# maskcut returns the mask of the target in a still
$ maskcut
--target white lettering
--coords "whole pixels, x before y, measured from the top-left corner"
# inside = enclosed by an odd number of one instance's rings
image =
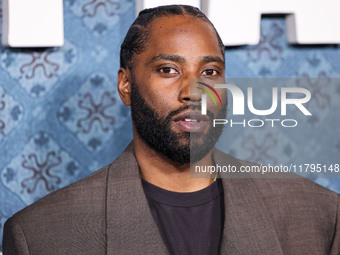
[[[233,46],[250,44],[252,45],[260,43],[260,23],[262,14],[286,14],[287,38],[290,43],[297,44],[340,44],[340,17],[339,13],[340,7],[340,0],[334,0],[256,0],[190,0],[162,0],[161,5],[174,4],[186,4],[198,7],[202,10],[213,23],[220,35],[225,46]],[[160,5],[160,0],[136,0],[136,11],[137,15],[142,9],[155,7]]]

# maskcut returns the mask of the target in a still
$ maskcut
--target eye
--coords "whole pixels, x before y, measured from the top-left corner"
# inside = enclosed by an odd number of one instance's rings
[[[202,71],[203,75],[210,76],[215,76],[220,74],[220,72],[214,69],[206,69],[208,70],[204,70],[203,73]]]
[[[178,72],[177,70],[171,67],[164,67],[157,69],[157,71],[165,74],[177,74]]]

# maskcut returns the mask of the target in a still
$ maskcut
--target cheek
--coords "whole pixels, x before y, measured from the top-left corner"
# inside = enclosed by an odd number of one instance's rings
[[[226,89],[216,89],[216,91],[221,100],[222,101],[219,100],[215,93],[212,94],[216,102],[216,106],[212,98],[208,95],[206,95],[207,101],[207,109],[215,113],[219,112],[223,106],[224,107],[226,107],[227,102],[227,98]],[[221,101],[222,102],[222,105],[221,107]]]
[[[154,90],[149,90],[144,92],[143,95],[144,99],[146,100],[149,105],[150,106],[160,114],[162,115],[162,116],[177,108],[176,107],[177,97],[173,90],[171,91],[164,90],[158,89],[152,89]]]
[[[220,103],[221,102],[217,102],[217,106],[218,107],[210,108],[215,110],[213,110],[213,111],[215,115],[216,116],[222,109],[227,107],[227,96],[226,89],[220,89],[216,90],[219,95],[222,102],[222,107]],[[216,98],[216,102],[217,100]]]
[[[227,94],[225,90],[224,89],[224,93],[221,94],[221,99],[224,107],[226,107],[228,102],[227,101]]]
[[[223,106],[225,106],[227,102],[227,93],[226,89],[216,89],[216,90],[220,97],[222,102]]]
[[[178,100],[179,96],[178,86],[175,79],[165,79],[161,77],[157,74],[149,70],[148,70],[144,76],[140,76],[137,83],[141,95],[145,99],[149,106],[156,110],[160,113],[169,113],[169,112],[177,109],[181,106]]]
[[[179,106],[176,105],[177,100],[177,96],[176,95],[165,92],[164,92],[160,95],[159,96],[157,101],[158,105],[158,109],[160,109],[160,111],[167,113],[167,114],[172,111],[177,109]]]
[[[179,93],[174,85],[169,84],[165,84],[163,83],[165,82],[161,83],[156,86],[152,86],[152,88],[149,92],[148,94],[150,101],[153,105],[157,106],[157,109],[159,109],[167,111],[171,111],[179,107],[179,100],[178,102]]]

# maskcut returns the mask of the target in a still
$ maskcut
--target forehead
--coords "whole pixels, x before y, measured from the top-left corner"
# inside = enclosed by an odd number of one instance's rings
[[[201,18],[192,16],[185,14],[183,15],[169,15],[161,17],[155,18],[149,25],[151,29],[150,30],[154,32],[160,32],[164,31],[164,28],[166,28],[173,31],[174,30],[179,30],[179,28],[183,28],[185,24],[189,27],[194,28],[194,26],[203,26],[207,29],[211,29],[212,32],[214,30],[213,29],[211,25],[206,21]]]
[[[188,53],[185,55],[196,54],[215,55],[223,58],[222,54],[215,30],[209,23],[201,19],[185,15],[175,15],[171,16],[167,16],[158,18],[151,23],[148,29],[150,33],[147,45],[147,51],[152,51],[156,52],[167,51],[161,53]]]

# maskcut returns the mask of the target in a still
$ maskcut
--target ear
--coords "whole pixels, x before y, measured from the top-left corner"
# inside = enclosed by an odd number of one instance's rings
[[[124,68],[120,68],[118,72],[117,82],[118,90],[120,97],[122,101],[125,105],[130,106],[131,104],[131,75],[129,70]]]

